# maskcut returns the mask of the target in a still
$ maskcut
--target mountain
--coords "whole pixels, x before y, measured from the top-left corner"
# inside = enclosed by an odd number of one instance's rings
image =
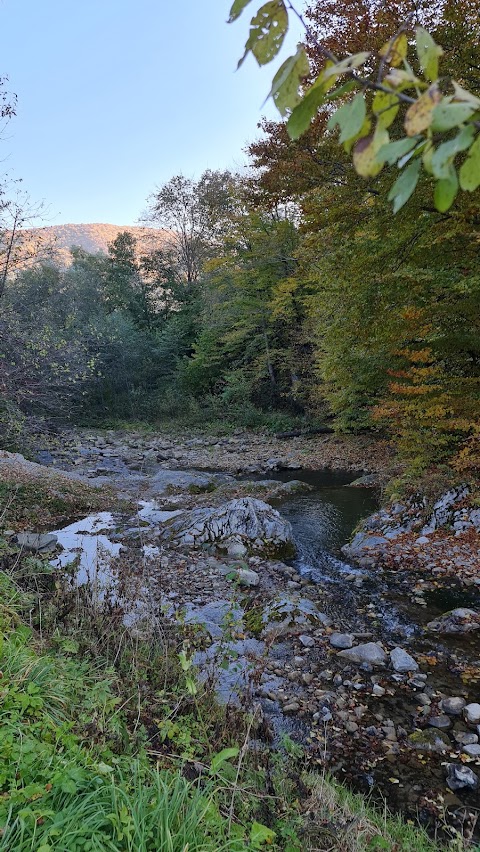
[[[71,261],[70,250],[72,246],[78,246],[90,253],[107,253],[109,243],[113,242],[120,232],[129,231],[137,238],[139,253],[153,247],[160,247],[168,241],[168,231],[158,229],[127,225],[123,226],[101,223],[88,223],[84,224],[69,224],[48,226],[40,228],[25,229],[22,244],[30,249],[29,253],[38,256],[50,257],[62,265],[68,266]],[[39,252],[31,250],[38,247]]]

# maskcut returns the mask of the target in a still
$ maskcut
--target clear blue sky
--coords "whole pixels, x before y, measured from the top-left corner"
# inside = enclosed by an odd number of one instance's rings
[[[9,89],[18,95],[18,115],[10,123],[0,145],[3,168],[20,177],[33,200],[45,200],[49,209],[47,224],[74,222],[106,222],[116,224],[133,224],[145,206],[145,199],[155,187],[179,172],[198,177],[205,168],[241,167],[245,159],[242,151],[246,142],[258,136],[257,123],[263,113],[275,116],[273,105],[262,107],[275,66],[259,70],[251,56],[239,72],[234,73],[248,30],[249,16],[233,25],[225,24],[231,0],[73,0],[0,0],[0,27],[2,31],[1,73],[10,76]],[[300,30],[291,30],[287,47],[293,49]]]

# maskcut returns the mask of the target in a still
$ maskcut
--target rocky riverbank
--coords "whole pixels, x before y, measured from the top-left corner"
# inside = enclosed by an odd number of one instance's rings
[[[453,824],[467,837],[474,829],[480,770],[479,646],[476,554],[467,548],[477,534],[475,511],[464,490],[445,497],[430,512],[421,501],[399,504],[372,514],[347,548],[349,566],[323,539],[312,542],[318,528],[335,522],[327,487],[302,483],[303,465],[324,467],[328,445],[331,449],[330,468],[340,467],[341,444],[329,436],[288,445],[242,434],[229,439],[187,438],[170,442],[163,436],[143,438],[112,434],[70,436],[65,447],[42,458],[50,467],[29,467],[29,476],[42,475],[58,483],[70,477],[96,494],[121,494],[125,500],[113,506],[109,495],[101,513],[54,532],[60,547],[47,543],[58,571],[76,560],[73,585],[81,575],[117,602],[132,630],[142,636],[180,620],[197,626],[203,635],[195,657],[202,677],[215,678],[223,699],[255,704],[274,740],[286,731],[306,745],[312,761],[328,767],[342,780],[385,797],[392,806],[432,824]],[[350,475],[336,485],[345,496],[354,492],[344,486],[357,473],[374,469],[374,451],[362,442],[350,445]],[[280,467],[301,484],[239,479],[232,474],[277,476]],[[20,460],[5,456],[0,461],[2,475],[11,467],[23,468]],[[453,550],[452,570],[442,570],[446,541]],[[290,559],[277,548],[292,541],[298,553]],[[388,452],[383,447],[377,452],[381,471],[387,468]],[[10,534],[11,547],[27,547],[33,544],[14,536]],[[311,512],[313,526],[302,527],[302,513]],[[313,557],[322,546],[325,552],[320,565]],[[448,595],[460,605],[445,606]],[[54,472],[62,465],[68,475]],[[423,562],[417,554],[430,552]],[[461,599],[462,587],[470,597]]]

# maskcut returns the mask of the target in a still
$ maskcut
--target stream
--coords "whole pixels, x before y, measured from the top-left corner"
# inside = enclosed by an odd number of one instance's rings
[[[185,556],[157,546],[158,529],[182,509],[182,494],[152,490],[151,483],[174,482],[185,493],[191,474],[158,470],[150,478],[149,500],[139,501],[138,516],[128,518],[100,513],[56,532],[64,550],[51,564],[60,569],[76,560],[76,583],[100,576],[103,588],[118,586],[122,551],[130,553],[136,579],[131,599],[118,597],[125,610],[125,623],[130,626],[150,612],[159,611],[158,565],[170,565],[161,590],[161,612],[173,616],[181,612],[184,621],[203,625],[210,636],[210,646],[195,655],[200,678],[208,676],[217,664],[217,693],[226,702],[242,692],[259,702],[277,743],[285,732],[304,743],[314,757],[352,787],[387,799],[389,805],[429,824],[446,819],[445,808],[450,808],[461,828],[478,804],[476,789],[445,791],[445,766],[452,760],[479,768],[480,760],[463,759],[454,740],[446,738],[450,748],[412,748],[408,739],[412,732],[425,730],[455,737],[469,732],[459,717],[431,727],[429,718],[443,715],[439,703],[443,696],[460,696],[471,702],[478,701],[479,639],[473,636],[448,638],[425,634],[424,624],[454,606],[480,607],[480,593],[454,584],[413,592],[416,579],[411,573],[359,569],[347,563],[340,552],[359,522],[378,508],[373,489],[349,486],[354,474],[326,471],[268,472],[269,479],[288,483],[294,478],[310,485],[313,490],[288,496],[276,507],[292,526],[297,556],[284,564],[249,559],[249,567],[261,574],[261,586],[241,592],[232,608],[225,562],[210,549],[189,552],[190,574],[185,576]],[[332,631],[353,635],[356,643],[381,641],[388,649],[399,645],[420,663],[419,673],[399,674],[365,665],[346,665],[328,641]],[[225,651],[223,624],[234,611],[237,633],[227,643],[227,651],[236,659],[220,671],[217,659],[220,646]],[[245,484],[245,476],[237,479],[216,474],[216,483]],[[121,470],[121,487],[128,491],[128,474]],[[266,475],[247,478],[249,482],[263,482]],[[267,632],[279,628],[272,641]]]

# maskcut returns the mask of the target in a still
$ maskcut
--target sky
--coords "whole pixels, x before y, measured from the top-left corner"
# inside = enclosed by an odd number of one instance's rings
[[[274,118],[277,114],[271,101],[263,107],[278,62],[260,70],[251,56],[237,73],[236,66],[248,33],[249,9],[234,25],[226,25],[231,0],[23,0],[0,0],[0,27],[2,31],[1,75],[9,75],[8,89],[18,96],[17,116],[8,124],[0,142],[4,172],[21,179],[33,202],[46,202],[46,224],[97,222],[134,225],[144,209],[150,192],[177,173],[196,178],[206,169],[239,168],[247,161],[243,151],[247,142],[260,136],[257,124],[263,114]],[[282,52],[283,58],[293,52],[301,31],[294,24]],[[251,8],[253,14],[261,3],[255,2]]]

